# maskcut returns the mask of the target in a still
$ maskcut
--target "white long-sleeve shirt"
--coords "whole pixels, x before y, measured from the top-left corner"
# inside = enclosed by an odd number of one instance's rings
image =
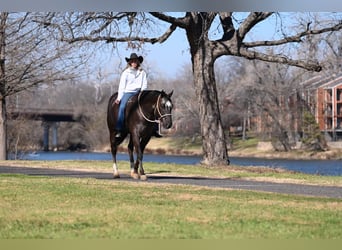
[[[146,73],[143,69],[139,68],[140,69],[136,69],[129,67],[123,71],[121,75],[120,80],[117,100],[121,100],[122,97],[124,93],[128,93],[137,92],[147,89],[147,80]]]

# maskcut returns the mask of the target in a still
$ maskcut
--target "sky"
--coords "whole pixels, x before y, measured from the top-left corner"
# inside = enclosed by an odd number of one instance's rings
[[[164,76],[168,78],[174,78],[179,72],[186,64],[191,65],[191,58],[188,43],[186,39],[184,30],[177,29],[168,40],[161,44],[157,43],[152,45],[148,44],[145,45],[143,51],[139,50],[140,51],[128,49],[127,50],[126,45],[122,45],[119,51],[120,56],[123,61],[125,57],[129,57],[131,52],[135,52],[139,55],[142,55],[144,58],[143,67],[152,67],[155,69],[153,71]],[[119,61],[114,58],[110,61],[115,65],[115,61]],[[126,66],[125,60],[122,68]]]
[[[177,28],[170,38],[161,44],[150,45],[147,49],[148,53],[146,58],[151,64],[156,66],[165,76],[170,77],[175,77],[179,72],[186,64],[191,65],[191,56],[189,50],[189,46],[186,37],[185,31],[181,29]]]
[[[105,75],[112,75],[108,78],[118,77],[126,65],[125,57],[129,57],[132,52],[134,52],[144,57],[142,67],[148,71],[148,69],[153,68],[153,72],[161,77],[167,78],[175,78],[185,65],[191,65],[191,58],[187,41],[182,31],[178,30],[166,41],[162,44],[153,44],[155,45],[146,44],[142,50],[135,50],[127,49],[127,44],[118,45],[118,48],[114,51],[110,50],[106,50],[102,52],[97,56],[101,58],[95,66],[95,70],[100,67]]]

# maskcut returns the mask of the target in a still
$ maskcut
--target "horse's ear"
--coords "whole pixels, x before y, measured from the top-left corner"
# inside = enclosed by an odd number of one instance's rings
[[[170,99],[173,94],[173,90],[168,94],[168,95]]]

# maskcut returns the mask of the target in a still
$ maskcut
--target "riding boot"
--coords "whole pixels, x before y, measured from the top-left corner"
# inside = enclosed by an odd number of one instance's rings
[[[155,136],[157,138],[162,138],[163,136],[159,133],[160,132],[156,130],[156,132],[155,130],[153,136]]]
[[[155,125],[155,129],[153,135],[154,136],[157,138],[162,138],[163,136],[159,133],[160,131],[159,125],[157,122]]]

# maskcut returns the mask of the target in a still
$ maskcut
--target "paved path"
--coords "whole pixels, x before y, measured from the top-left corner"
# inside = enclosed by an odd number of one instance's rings
[[[311,196],[337,198],[342,198],[342,187],[305,185],[298,184],[278,183],[243,180],[227,178],[223,179],[219,178],[195,177],[165,176],[156,174],[148,175],[148,182],[155,183],[183,184],[188,185],[193,185],[231,189],[248,190],[270,192],[287,194],[291,194]],[[137,181],[132,179],[127,175],[121,174],[121,179],[113,179],[112,173],[104,173],[92,171],[64,170],[59,169],[43,168],[17,167],[0,166],[0,173],[15,174],[22,174],[38,176],[64,177],[79,178],[88,178],[105,179],[115,181]]]

